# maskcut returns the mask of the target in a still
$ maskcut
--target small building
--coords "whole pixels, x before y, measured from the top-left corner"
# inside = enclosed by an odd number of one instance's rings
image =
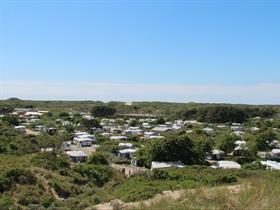
[[[126,130],[124,130],[124,134],[129,135],[142,135],[144,131],[140,129],[134,129],[130,128]]]
[[[269,146],[272,148],[279,148],[279,142],[277,140],[273,140],[273,141],[269,143]]]
[[[215,160],[220,160],[224,158],[225,156],[225,152],[221,150],[214,149],[213,151],[212,149],[212,159]]]
[[[156,132],[144,132],[144,137],[149,138],[151,136],[157,135],[156,134]]]
[[[271,152],[271,157],[274,159],[279,159],[280,157],[280,149],[273,149]]]
[[[152,161],[151,166],[151,170],[155,169],[168,168],[174,167],[179,168],[184,168],[185,166],[180,162],[162,162]]]
[[[231,130],[236,131],[242,131],[242,127],[238,126],[231,126]]]
[[[204,128],[201,130],[208,134],[213,134],[215,132],[214,129],[210,128],[211,127],[208,127]]]
[[[75,162],[85,162],[87,159],[87,154],[85,152],[81,151],[67,151],[66,153],[69,158],[70,159]]]
[[[167,127],[163,127],[159,126],[158,127],[154,127],[151,131],[158,134],[170,132],[173,130],[171,128],[166,126]]]
[[[45,126],[40,125],[36,125],[38,126],[35,126],[34,130],[37,131],[41,132],[45,132],[47,130]]]
[[[110,140],[126,140],[129,138],[125,136],[112,136],[111,135]]]
[[[246,145],[246,141],[242,140],[238,140],[233,143],[238,146],[242,146]]]
[[[249,151],[248,147],[244,146],[246,145],[240,145],[242,146],[237,146],[234,148],[233,155],[236,156],[244,156],[248,155]]]
[[[211,166],[211,168],[220,169],[241,169],[241,165],[238,163],[233,161],[229,161],[223,160],[225,161],[219,161],[213,164],[215,165]]]
[[[26,133],[26,127],[21,125],[22,126],[16,126],[14,127],[18,132],[22,133]]]
[[[259,162],[262,164],[260,165],[266,166],[266,170],[280,170],[280,163],[275,161],[271,161],[267,160],[268,161],[263,161]]]
[[[120,143],[117,145],[121,148],[132,149],[133,148],[133,144],[131,143]]]
[[[253,127],[251,128],[250,129],[252,133],[256,133],[261,129],[257,127]]]
[[[82,137],[84,138],[76,138],[78,137],[74,138],[73,142],[78,146],[76,147],[91,147],[94,143],[96,141],[90,138]]]
[[[135,149],[122,149],[124,150],[119,150],[118,155],[118,157],[130,159],[132,159],[134,154],[136,151]]]
[[[157,135],[153,135],[148,138],[150,139],[162,139],[166,137],[158,135]]]

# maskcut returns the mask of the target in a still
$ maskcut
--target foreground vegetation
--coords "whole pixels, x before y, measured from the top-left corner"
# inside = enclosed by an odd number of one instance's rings
[[[149,209],[164,209],[168,210],[187,209],[254,209],[279,209],[279,201],[280,191],[279,187],[278,187],[280,183],[279,178],[279,173],[271,173],[264,176],[247,179],[240,185],[236,185],[236,190],[230,191],[227,187],[210,189],[201,188],[194,191],[186,191],[181,195],[179,199],[175,200],[171,199],[161,199],[154,202],[149,205],[141,204],[136,207],[140,210]],[[130,209],[135,209],[134,207]],[[234,185],[232,189],[234,189]]]

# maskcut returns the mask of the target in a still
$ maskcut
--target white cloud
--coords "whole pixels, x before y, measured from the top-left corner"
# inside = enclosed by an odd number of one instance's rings
[[[125,101],[168,101],[187,102],[192,101],[199,102],[244,103],[267,104],[280,104],[280,83],[270,84],[236,85],[188,85],[156,84],[128,84],[106,83],[61,83],[14,81],[0,81],[0,98],[18,97],[23,99],[52,100],[58,99],[61,100],[99,100],[108,101],[112,100]]]

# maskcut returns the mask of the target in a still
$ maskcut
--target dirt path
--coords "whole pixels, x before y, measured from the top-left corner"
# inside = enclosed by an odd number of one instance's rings
[[[38,173],[39,172],[38,169],[34,169],[36,170],[33,170],[35,176],[42,186],[45,191],[51,193],[56,200],[64,200],[64,198],[61,198],[53,188],[49,185],[49,181],[43,176]],[[42,170],[41,168],[40,170]]]
[[[142,201],[125,203],[120,200],[114,200],[110,202],[97,205],[93,207],[97,210],[113,210],[114,206],[118,206],[119,209],[127,209],[132,208],[130,209],[136,208],[142,205],[146,206],[150,206],[150,205],[159,201],[163,199],[168,199],[177,200],[181,198],[186,193],[194,193],[199,190],[202,190],[209,195],[215,193],[215,191],[220,190],[226,189],[227,190],[231,193],[236,194],[240,192],[242,188],[242,185],[233,185],[231,186],[223,186],[208,188],[189,189],[187,190],[167,191],[163,191],[163,192],[150,199]]]

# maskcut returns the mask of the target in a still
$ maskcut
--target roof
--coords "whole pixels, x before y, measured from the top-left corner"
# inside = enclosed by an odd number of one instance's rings
[[[236,140],[234,144],[237,145],[245,145],[246,143],[246,141],[242,140],[237,140],[237,142]]]
[[[118,146],[123,147],[133,147],[133,144],[129,143],[119,143]]]
[[[215,154],[213,155],[218,154],[225,154],[225,152],[221,150],[215,149],[213,151],[212,149],[212,154]]]
[[[119,150],[119,153],[125,154],[126,153],[133,153],[137,151],[134,149],[122,149],[124,150]]]
[[[113,140],[118,140],[127,139],[127,137],[125,136],[111,136],[110,139]]]
[[[280,153],[280,149],[274,149],[273,148],[272,153],[276,154],[277,152],[277,154]]]
[[[280,170],[280,163],[275,161],[271,161],[267,160],[269,161],[261,161],[260,163],[263,165],[268,166],[272,169],[276,170]]]
[[[218,168],[229,169],[240,169],[241,167],[242,166],[238,163],[233,161],[218,161]]]
[[[171,130],[171,128],[167,127],[155,127],[150,131],[161,132],[166,132]]]
[[[90,141],[94,142],[95,140],[95,139],[84,137],[82,138],[74,138],[74,141],[81,142],[86,141]]]
[[[30,112],[26,112],[25,115],[27,116],[36,115],[37,116],[41,116],[42,114],[43,113],[28,111]]]
[[[71,157],[87,157],[87,154],[85,152],[81,151],[67,151],[66,154]]]
[[[180,162],[162,162],[152,161],[151,165],[151,169],[164,168],[175,167],[182,168],[185,166]]]
[[[27,128],[25,126],[17,126],[13,127],[16,129]]]

